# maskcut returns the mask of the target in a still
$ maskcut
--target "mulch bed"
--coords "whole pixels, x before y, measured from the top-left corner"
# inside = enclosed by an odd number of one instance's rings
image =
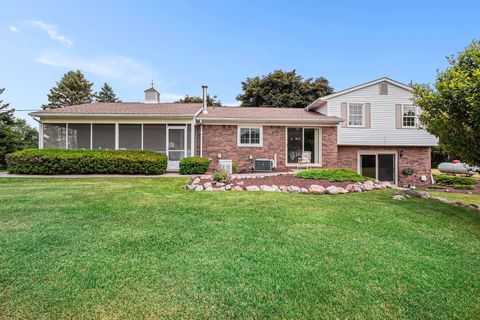
[[[451,188],[449,187],[445,187],[445,189],[428,188],[425,190],[432,191],[447,192],[451,193],[455,193],[474,194],[480,194],[480,181],[476,183],[476,188],[472,190],[458,189]]]
[[[345,182],[331,182],[327,180],[306,179],[298,178],[292,175],[280,175],[278,176],[266,176],[262,178],[238,179],[233,180],[232,185],[235,185],[238,181],[243,181],[243,186],[245,187],[254,185],[257,186],[265,185],[272,186],[270,185],[285,186],[293,185],[295,186],[307,188],[314,184],[322,186],[326,188],[333,185],[339,187],[344,187],[355,182],[343,181]],[[203,184],[212,180],[202,179],[199,184]]]

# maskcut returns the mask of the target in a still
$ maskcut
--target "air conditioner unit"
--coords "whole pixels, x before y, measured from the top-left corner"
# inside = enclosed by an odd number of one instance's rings
[[[259,172],[270,172],[272,171],[273,161],[270,159],[255,159],[254,162],[254,171]]]
[[[219,159],[219,168],[223,171],[227,172],[228,174],[232,174],[232,160],[227,160]]]

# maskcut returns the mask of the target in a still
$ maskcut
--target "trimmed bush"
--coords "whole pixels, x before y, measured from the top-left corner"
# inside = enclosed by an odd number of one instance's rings
[[[229,174],[226,171],[220,170],[216,171],[212,174],[212,179],[217,182],[223,183],[227,183],[230,179],[230,178]]]
[[[469,185],[474,186],[476,185],[476,181],[474,178],[468,177],[454,176],[439,174],[435,175],[434,176],[435,180],[437,184],[442,185],[448,186],[457,185]]]
[[[192,157],[186,157],[188,158],[183,158],[180,162],[180,166],[179,173],[182,174],[201,174],[205,173],[208,169],[210,165],[210,161],[208,158]]]
[[[27,149],[7,155],[6,159],[9,172],[15,174],[43,174],[47,175],[68,174],[165,174],[167,165],[167,158],[165,154],[150,151],[132,150],[76,150],[54,149]]]
[[[295,174],[296,177],[306,179],[327,180],[331,182],[340,182],[344,181],[361,182],[371,179],[371,178],[364,177],[353,171],[348,169],[310,169],[308,170],[302,170]]]

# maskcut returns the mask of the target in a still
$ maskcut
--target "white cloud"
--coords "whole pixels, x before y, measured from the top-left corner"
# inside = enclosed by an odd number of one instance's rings
[[[11,26],[10,25],[9,30],[14,33],[18,31],[19,29],[15,26]]]
[[[35,60],[42,64],[73,69],[77,69],[91,73],[101,77],[109,78],[115,80],[133,83],[148,83],[153,79],[158,78],[156,73],[151,71],[151,68],[139,61],[119,55],[103,56],[91,58],[84,58],[65,54],[58,52],[44,52],[36,57]]]
[[[33,27],[44,31],[48,34],[51,39],[59,42],[69,47],[71,47],[75,44],[72,40],[65,36],[60,34],[55,26],[49,24],[43,21],[39,20],[31,20],[33,21],[28,21],[28,24]]]

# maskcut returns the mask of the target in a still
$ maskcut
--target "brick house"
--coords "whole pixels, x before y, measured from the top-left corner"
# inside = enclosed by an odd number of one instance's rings
[[[268,159],[275,171],[289,171],[299,167],[299,161],[306,152],[310,157],[310,167],[325,168],[348,168],[368,176],[402,185],[417,185],[428,184],[430,177],[430,148],[438,143],[435,138],[417,126],[420,109],[411,103],[412,93],[410,87],[388,78],[382,78],[317,99],[306,108],[277,108],[207,107],[205,102],[188,104],[160,103],[160,95],[153,87],[145,90],[145,101],[141,103],[93,103],[35,112],[30,115],[37,117],[40,124],[39,148],[91,149],[143,149],[167,153],[169,170],[177,170],[181,158],[192,156],[209,157],[212,161],[211,169],[216,168],[220,159],[231,160],[239,170],[251,170],[256,159]],[[206,86],[204,86],[204,101],[206,96]]]

